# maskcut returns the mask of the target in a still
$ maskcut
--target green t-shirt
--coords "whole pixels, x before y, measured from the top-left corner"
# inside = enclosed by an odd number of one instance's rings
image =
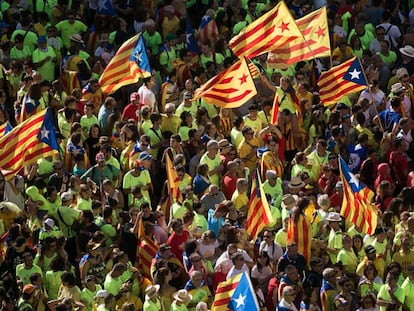
[[[77,202],[77,209],[81,211],[92,211],[92,200],[90,199],[87,200],[83,198],[79,198]]]
[[[16,267],[16,277],[22,281],[23,283],[23,285],[30,284],[30,276],[34,273],[38,273],[42,276],[43,276],[43,272],[41,268],[38,266],[34,264],[33,265],[31,269],[26,269],[24,268],[24,264],[22,263],[23,264],[18,264]]]
[[[213,55],[212,55],[208,57],[202,54],[200,56],[200,65],[205,68],[207,63],[210,62],[214,63],[218,65],[222,65],[224,61],[225,57],[221,54],[219,53],[215,53],[215,58],[213,58]]]
[[[389,285],[385,284],[383,285],[382,285],[378,293],[377,298],[387,301],[391,301],[391,297],[389,294],[388,290],[388,286]],[[393,294],[401,304],[404,302],[405,294],[404,290],[401,288],[397,287]],[[384,306],[380,306],[380,311],[386,311],[387,308]],[[401,307],[397,310],[401,311],[402,309],[402,307]]]
[[[57,211],[57,219],[59,223],[59,226],[61,230],[66,238],[74,237],[74,233],[71,227],[74,222],[79,218],[80,212],[67,206],[60,206]]]
[[[60,37],[62,38],[63,43],[66,48],[69,48],[70,44],[70,40],[69,38],[70,36],[75,34],[79,34],[83,32],[86,32],[88,28],[87,27],[84,23],[78,20],[75,20],[72,25],[68,20],[64,20],[62,21],[61,21],[55,25],[57,29],[60,33]]]
[[[98,291],[102,289],[101,285],[97,284],[95,285],[95,289],[96,290],[92,291],[85,287],[82,291],[81,294],[81,301],[85,306],[85,311],[94,311],[94,307],[95,301],[94,297],[95,297]]]
[[[49,45],[44,51],[37,49],[33,52],[32,59],[33,63],[39,63],[46,59],[48,57],[50,57],[50,60],[46,62],[41,66],[39,67],[38,65],[37,69],[40,73],[43,79],[50,81],[53,81],[55,77],[54,76],[55,63],[53,61],[56,57],[56,55],[53,49]]]
[[[119,173],[119,169],[110,164],[106,164],[103,168],[103,169],[98,168],[98,164],[92,167],[80,177],[84,182],[88,176],[89,177],[98,185],[102,182],[107,178],[112,181],[117,177]]]
[[[22,61],[31,56],[32,52],[29,48],[28,46],[23,46],[23,49],[21,50],[16,48],[16,46],[15,46],[11,49],[10,53],[10,57],[13,59],[19,60]]]
[[[107,273],[104,283],[104,288],[107,292],[112,294],[115,296],[117,296],[120,292],[121,287],[123,282],[119,276],[117,279],[113,278],[108,274]]]
[[[148,170],[143,170],[138,177],[132,175],[132,171],[127,172],[124,176],[123,181],[123,189],[131,189],[135,186],[139,185],[139,186],[143,187],[151,183],[151,178],[149,173]],[[150,203],[151,202],[150,197],[148,190],[143,190],[142,188],[142,194],[146,201]],[[132,193],[128,193],[128,206],[132,204],[133,202],[133,197]]]
[[[143,34],[143,35],[145,42],[146,47],[151,50],[152,55],[158,55],[160,50],[160,47],[162,43],[162,38],[159,32],[156,31],[152,36],[146,31]]]
[[[51,300],[56,299],[58,298],[58,294],[61,283],[61,275],[65,272],[63,271],[46,271],[45,276],[44,282],[44,286],[47,291],[48,295]]]
[[[201,157],[200,162],[200,164],[207,164],[209,172],[210,171],[214,169],[221,164],[221,159],[219,155],[217,153],[214,158],[215,159],[210,159],[207,155],[207,153],[206,153]],[[211,183],[219,187],[220,185],[220,175],[216,173],[217,174],[209,175],[209,179]]]
[[[174,48],[170,48],[172,49],[167,51],[162,51],[160,54],[160,60],[159,58],[160,65],[165,66],[166,66],[168,70],[172,70],[173,68],[173,64],[175,59],[177,58],[176,53]]]
[[[84,133],[85,137],[88,137],[90,129],[94,124],[99,124],[98,120],[96,116],[92,114],[93,115],[89,118],[85,115],[81,117],[80,122],[82,128]]]
[[[35,50],[37,46],[37,42],[38,38],[35,32],[31,31],[27,31],[27,35],[26,32],[26,30],[21,29],[17,29],[12,33],[11,40],[14,44],[15,40],[15,38],[17,34],[20,34],[24,36],[24,46],[27,46],[30,50],[32,54],[34,50]]]
[[[39,191],[39,189],[35,186],[30,186],[25,191],[27,196],[33,201],[39,201],[43,203],[42,205],[39,205],[39,210],[46,211],[50,210],[49,209],[49,202]]]

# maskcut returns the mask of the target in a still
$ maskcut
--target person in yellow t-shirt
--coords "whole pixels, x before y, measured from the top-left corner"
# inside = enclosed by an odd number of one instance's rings
[[[259,140],[255,137],[255,133],[250,126],[245,126],[242,130],[243,138],[238,148],[238,153],[240,157],[244,162],[246,167],[248,167],[251,173],[253,171],[257,161],[257,149],[259,146]]]
[[[247,194],[248,187],[247,180],[244,178],[239,178],[236,183],[236,190],[233,194],[231,200],[234,204],[237,211],[241,212],[245,215],[247,215],[247,211],[249,200]]]

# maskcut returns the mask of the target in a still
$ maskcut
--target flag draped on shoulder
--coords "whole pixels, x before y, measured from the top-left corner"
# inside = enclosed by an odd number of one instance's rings
[[[172,163],[172,161],[168,153],[166,153],[166,165],[167,177],[169,194],[172,199],[173,203],[176,202],[182,202],[182,196],[181,192],[179,188],[180,181],[177,173]]]
[[[353,174],[351,172],[347,164],[344,159],[340,158],[340,174],[343,185],[343,193],[344,191],[342,206],[340,214],[348,221],[354,224],[365,233],[370,235],[374,233],[377,226],[377,212],[375,207],[371,202],[374,195],[374,192],[365,185]]]
[[[139,78],[142,78],[151,76],[151,71],[147,54],[143,38],[141,34],[138,34],[124,42],[106,67],[100,78],[99,83],[103,92],[110,95],[121,87],[137,82]]]
[[[268,63],[271,68],[286,68],[300,61],[309,60],[318,57],[325,57],[330,56],[331,52],[326,7],[321,8],[295,21],[303,36],[297,38],[285,46],[281,46],[273,50],[268,57]]]
[[[204,84],[195,92],[193,100],[195,100],[201,97],[207,102],[220,107],[229,108],[238,108],[258,93],[255,86],[245,59],[243,58],[233,65],[215,76]]]
[[[320,99],[325,106],[337,103],[343,96],[363,90],[367,87],[367,83],[363,69],[359,60],[356,56],[349,60],[322,73],[319,78],[318,82]]]
[[[253,239],[257,237],[264,227],[270,223],[274,221],[270,210],[260,178],[260,172],[256,167],[252,180],[252,184],[249,204],[247,218],[246,231]]]
[[[189,13],[187,11],[186,18],[186,27],[185,31],[186,41],[186,46],[189,51],[193,53],[198,54],[200,53],[200,50],[194,35],[194,30],[192,26],[191,21],[189,17]]]
[[[58,154],[59,148],[56,138],[50,109],[45,109],[20,124],[0,139],[0,148],[2,155],[0,162],[0,169],[6,180],[9,180],[17,174],[24,167],[35,162],[39,159]]]
[[[222,311],[233,310],[242,311],[246,310],[251,311],[256,311],[260,310],[253,286],[252,285],[249,276],[247,272],[244,272],[237,275],[226,281],[219,284],[216,291],[211,311]]]
[[[229,46],[233,51],[236,56],[240,57],[244,56],[250,58],[272,51],[276,48],[288,45],[297,38],[302,36],[291,14],[284,1],[281,1],[271,10],[244,28],[241,32],[230,40]]]

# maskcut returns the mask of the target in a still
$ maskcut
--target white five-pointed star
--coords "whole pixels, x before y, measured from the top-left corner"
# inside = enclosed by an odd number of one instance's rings
[[[316,61],[316,67],[319,73],[321,73],[323,69],[323,66],[320,60],[318,58]]]
[[[349,72],[349,73],[351,76],[351,80],[356,79],[360,79],[359,76],[361,73],[361,71],[357,71],[355,67],[352,72]]]
[[[98,2],[98,6],[101,11],[106,11],[108,10],[107,5],[106,7],[107,1],[105,0],[101,0]]]
[[[41,131],[41,139],[47,138],[48,139],[49,139],[49,135],[50,131],[48,131],[44,126]]]
[[[246,295],[244,296],[241,294],[238,295],[240,296],[236,299],[233,299],[237,304],[236,308],[239,308],[240,306],[244,306],[245,304]]]
[[[350,173],[349,174],[351,178],[349,180],[349,184],[355,184],[356,187],[359,187],[359,181],[355,176],[354,174]]]
[[[202,18],[202,21],[209,22],[210,17],[206,15]]]
[[[190,39],[192,35],[191,33],[186,33],[186,41],[189,45],[190,42]]]
[[[135,59],[139,62],[141,62],[142,61],[141,54],[138,50],[134,55]]]

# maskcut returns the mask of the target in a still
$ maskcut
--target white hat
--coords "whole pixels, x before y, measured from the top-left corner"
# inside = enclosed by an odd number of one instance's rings
[[[109,293],[105,290],[100,290],[96,293],[95,298],[106,298],[106,297],[108,294]]]
[[[63,192],[61,195],[61,200],[64,201],[71,201],[73,198],[72,194],[69,192]]]
[[[294,196],[291,194],[285,194],[284,196],[283,194],[281,205],[284,208],[291,207],[296,204],[296,200]]]
[[[301,179],[300,177],[292,177],[288,185],[289,188],[294,189],[300,189],[304,187],[305,185],[305,184]]]
[[[412,58],[414,58],[414,47],[413,47],[410,45],[405,45],[405,46],[399,49],[402,54]]]
[[[188,291],[184,289],[182,289],[178,291],[173,295],[174,300],[175,300],[186,303],[192,300],[192,295],[188,293]]]
[[[45,224],[52,228],[55,226],[55,223],[53,219],[49,218],[47,218],[44,222]]]
[[[335,222],[339,222],[342,221],[340,214],[336,212],[330,212],[327,217],[326,220]]]
[[[145,299],[147,300],[153,298],[158,292],[160,288],[160,285],[156,284],[157,285],[152,285],[148,286],[145,290]]]
[[[395,93],[399,93],[404,91],[405,89],[406,88],[402,85],[403,84],[398,82],[398,83],[393,84],[391,87],[391,92],[395,94]]]

